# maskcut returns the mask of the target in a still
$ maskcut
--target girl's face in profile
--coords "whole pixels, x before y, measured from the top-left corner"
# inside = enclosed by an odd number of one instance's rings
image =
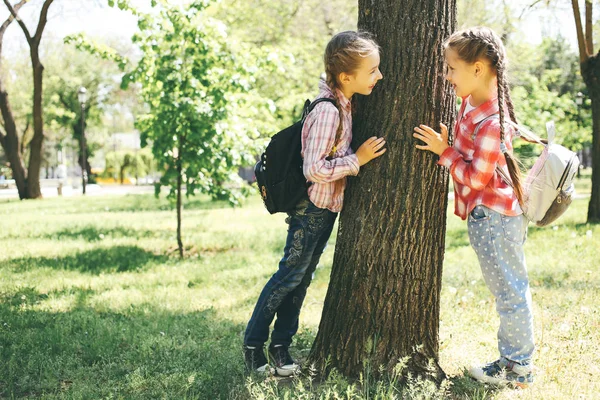
[[[450,47],[445,49],[446,74],[445,78],[450,82],[458,97],[465,97],[471,94],[476,88],[475,64],[470,64],[461,59],[456,51]]]
[[[358,69],[351,74],[342,74],[342,84],[347,88],[349,93],[358,93],[364,95],[369,95],[378,81],[382,79],[383,77],[379,69],[380,60],[379,51],[375,51],[366,57],[363,58]]]

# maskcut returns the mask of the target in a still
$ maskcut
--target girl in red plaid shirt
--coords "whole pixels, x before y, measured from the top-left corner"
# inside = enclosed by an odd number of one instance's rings
[[[414,137],[423,141],[426,145],[416,145],[419,149],[428,150],[440,156],[438,164],[448,168],[453,179],[455,191],[455,215],[467,220],[470,242],[477,255],[486,284],[495,297],[497,311],[499,315],[498,346],[500,357],[495,361],[483,366],[475,366],[469,369],[470,376],[482,382],[497,384],[510,384],[522,387],[533,382],[531,358],[534,350],[532,306],[523,246],[526,238],[528,222],[522,212],[523,197],[519,170],[513,157],[511,140],[515,131],[505,121],[506,116],[516,123],[506,76],[507,59],[502,41],[491,29],[482,27],[463,30],[450,36],[445,43],[446,77],[462,101],[455,128],[454,142],[451,147],[448,143],[448,129],[441,123],[441,134],[423,124],[415,129]],[[510,175],[513,188],[501,176]]]
[[[371,137],[354,153],[350,146],[352,138],[352,121],[351,98],[356,93],[368,96],[382,76],[379,70],[379,47],[368,33],[347,31],[335,35],[327,46],[324,59],[327,80],[319,84],[320,94],[316,97],[333,99],[335,103],[325,102],[318,103],[304,121],[302,135],[303,172],[310,184],[306,199],[302,200],[286,220],[289,225],[284,255],[279,264],[279,268],[263,288],[245,332],[244,343],[245,362],[249,370],[261,372],[276,372],[283,377],[297,372],[298,366],[289,353],[288,349],[298,328],[298,319],[301,307],[313,274],[332,231],[337,214],[342,208],[347,175],[358,175],[360,167],[386,152],[384,138]],[[263,347],[269,336],[269,326],[277,315],[269,347],[269,361],[265,356]]]

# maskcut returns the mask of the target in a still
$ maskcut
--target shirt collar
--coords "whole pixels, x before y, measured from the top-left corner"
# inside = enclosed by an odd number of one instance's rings
[[[319,82],[319,88],[322,93],[325,97],[333,98],[337,98],[338,101],[341,107],[348,112],[352,111],[351,110],[351,100],[345,97],[345,95],[339,89],[335,88],[335,95],[331,88],[327,84],[322,78]]]
[[[352,110],[351,109],[351,101],[345,97],[345,95],[338,89],[336,89],[336,94],[341,106],[348,111]]]
[[[499,112],[498,101],[496,97],[494,97],[483,104],[475,108],[467,114],[471,116],[473,124],[476,124],[488,117]],[[463,98],[463,102],[466,102],[471,97]]]

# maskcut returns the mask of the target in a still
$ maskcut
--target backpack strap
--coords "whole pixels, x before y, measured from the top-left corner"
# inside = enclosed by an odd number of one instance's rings
[[[304,105],[302,117],[303,122],[306,117],[316,106],[317,105],[322,102],[328,102],[332,104],[337,108],[336,103],[334,99],[326,98],[316,98],[312,103],[307,99]]]
[[[509,119],[505,122],[511,126],[515,129],[515,136],[521,137],[525,140],[530,142],[539,144],[543,146],[548,145],[538,136],[532,132],[528,129],[522,126],[517,124]],[[471,137],[473,141],[479,131],[482,124],[486,121],[492,119],[499,119],[499,114],[492,114],[479,122],[474,132]],[[549,138],[547,143],[551,143],[554,135],[551,133],[553,128],[549,127],[547,123],[547,129]]]
[[[474,140],[478,133],[480,129],[484,122],[489,121],[487,120],[497,119],[499,118],[499,114],[493,114],[489,116],[480,121],[477,125],[474,132],[471,137],[472,140]]]
[[[317,104],[321,103],[322,102],[328,102],[336,106],[336,110],[337,108],[336,103],[334,99],[326,98],[317,98],[319,99],[315,99],[312,103],[310,103],[308,112],[311,112]]]
[[[302,120],[303,122],[306,117],[319,103],[324,102],[328,102],[334,105],[339,112],[335,100],[330,98],[316,98],[311,104],[309,100],[306,100],[304,108],[303,116]],[[336,135],[332,149],[329,154],[329,157],[333,157],[336,151],[337,147],[337,141],[339,140]]]

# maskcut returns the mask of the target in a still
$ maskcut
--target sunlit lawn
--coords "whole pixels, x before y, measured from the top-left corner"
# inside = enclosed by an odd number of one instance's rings
[[[175,251],[175,213],[167,200],[145,196],[61,198],[22,202],[0,201],[1,230],[0,275],[0,398],[199,398],[250,398],[240,352],[243,330],[262,285],[275,270],[285,239],[284,215],[270,216],[263,208],[258,197],[251,197],[243,208],[236,209],[201,198],[189,201],[184,212],[184,239],[189,257],[180,262]],[[534,386],[522,391],[506,390],[494,391],[463,377],[463,369],[472,363],[492,361],[496,354],[496,330],[498,322],[491,296],[483,282],[473,250],[469,246],[465,223],[449,213],[442,295],[440,363],[453,382],[445,396],[457,398],[517,398],[546,399],[597,398],[600,388],[600,267],[600,226],[585,225],[588,198],[577,199],[565,216],[552,228],[538,229],[530,227],[526,250],[535,310],[537,380]],[[301,358],[306,355],[316,332],[329,277],[335,239],[334,235],[311,284],[301,318],[302,326],[292,351]],[[292,383],[274,393],[298,390]],[[262,382],[261,390],[278,385],[273,382]],[[580,185],[581,192],[589,191],[589,186]]]

